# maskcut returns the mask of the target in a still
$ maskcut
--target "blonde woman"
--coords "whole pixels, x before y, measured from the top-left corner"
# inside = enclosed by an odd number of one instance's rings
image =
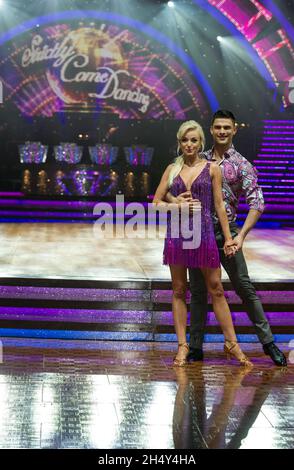
[[[177,366],[184,366],[187,362],[189,347],[186,341],[187,311],[186,302],[187,280],[187,268],[200,268],[204,276],[207,288],[211,296],[214,312],[223,332],[225,339],[224,349],[229,357],[234,356],[242,365],[252,365],[238,345],[229,307],[225,298],[221,280],[220,261],[213,228],[212,213],[214,207],[219,219],[225,238],[224,251],[227,256],[232,256],[236,250],[231,235],[222,196],[222,178],[220,169],[216,164],[208,162],[200,157],[199,152],[204,151],[205,141],[203,130],[196,121],[186,121],[180,127],[177,134],[179,157],[166,168],[155,194],[153,202],[155,205],[164,206],[164,210],[175,208],[177,204],[164,202],[168,191],[175,197],[188,190],[193,198],[188,204],[190,212],[189,225],[193,218],[193,212],[201,203],[201,225],[192,229],[201,231],[201,242],[198,248],[185,248],[185,240],[180,231],[178,236],[174,237],[171,228],[171,217],[168,221],[167,234],[165,241],[163,263],[169,265],[171,273],[173,293],[172,306],[174,321],[178,342],[178,351],[173,363]]]

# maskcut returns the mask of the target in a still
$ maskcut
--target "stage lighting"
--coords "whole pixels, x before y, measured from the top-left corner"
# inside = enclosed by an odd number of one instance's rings
[[[168,1],[167,5],[169,6],[167,7],[174,8],[175,6],[175,5],[173,1]]]
[[[223,38],[221,36],[217,36],[217,40],[220,42],[222,42]]]

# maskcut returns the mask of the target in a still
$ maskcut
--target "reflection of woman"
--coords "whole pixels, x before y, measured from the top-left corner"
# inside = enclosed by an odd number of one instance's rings
[[[222,184],[220,168],[215,164],[204,161],[197,152],[204,149],[205,139],[201,126],[194,121],[187,121],[180,126],[177,136],[178,142],[178,150],[181,154],[174,163],[166,168],[155,194],[153,202],[157,205],[164,206],[168,209],[175,209],[180,207],[176,204],[165,203],[164,199],[169,190],[174,197],[185,191],[190,191],[192,195],[192,201],[180,206],[181,210],[188,205],[191,215],[197,207],[197,199],[201,204],[201,242],[199,248],[186,248],[184,242],[186,238],[181,235],[172,238],[170,218],[168,224],[164,250],[164,264],[169,264],[172,278],[173,296],[172,306],[175,326],[178,342],[178,351],[174,361],[174,366],[182,366],[186,364],[189,347],[186,341],[187,309],[185,300],[187,287],[187,268],[200,268],[203,274],[209,292],[211,296],[215,314],[225,337],[225,351],[228,356],[233,356],[239,360],[241,364],[247,365],[251,364],[238,345],[228,305],[225,298],[221,280],[221,276],[219,256],[214,234],[211,216],[214,204],[225,238],[224,251],[227,256],[235,253],[222,196]],[[192,215],[189,218],[189,227],[192,227],[193,219]]]

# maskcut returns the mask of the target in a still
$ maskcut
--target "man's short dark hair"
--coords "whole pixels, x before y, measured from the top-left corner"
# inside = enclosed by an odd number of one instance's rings
[[[231,119],[235,125],[236,122],[236,119],[234,115],[231,111],[223,109],[218,109],[213,115],[211,122],[211,126],[212,126],[215,120],[219,118],[222,118]]]

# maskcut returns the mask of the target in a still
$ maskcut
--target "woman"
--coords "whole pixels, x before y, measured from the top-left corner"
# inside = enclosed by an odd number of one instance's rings
[[[178,342],[178,350],[174,362],[174,366],[182,366],[186,364],[189,347],[186,341],[187,311],[186,302],[187,280],[187,268],[200,268],[204,276],[208,291],[211,295],[214,312],[223,332],[225,339],[224,350],[228,357],[234,356],[242,365],[252,365],[240,348],[238,344],[229,308],[225,298],[221,280],[220,260],[214,235],[213,224],[211,215],[214,207],[220,222],[225,239],[224,250],[227,256],[233,255],[236,251],[231,235],[222,196],[222,178],[220,168],[214,163],[208,162],[199,156],[199,151],[204,151],[205,139],[201,126],[196,121],[186,121],[180,127],[177,134],[179,156],[174,163],[167,167],[162,177],[154,197],[153,203],[167,209],[175,210],[179,208],[178,204],[164,202],[165,196],[169,190],[174,197],[185,191],[190,191],[193,198],[191,202],[180,205],[181,215],[188,203],[190,213],[189,222],[189,228],[193,227],[193,211],[199,209],[198,200],[201,204],[201,223],[195,230],[201,230],[201,242],[199,248],[186,248],[185,239],[180,232],[178,236],[173,236],[171,218],[168,219],[167,233],[164,249],[164,264],[168,264],[171,272],[173,293],[172,306],[175,326]]]

